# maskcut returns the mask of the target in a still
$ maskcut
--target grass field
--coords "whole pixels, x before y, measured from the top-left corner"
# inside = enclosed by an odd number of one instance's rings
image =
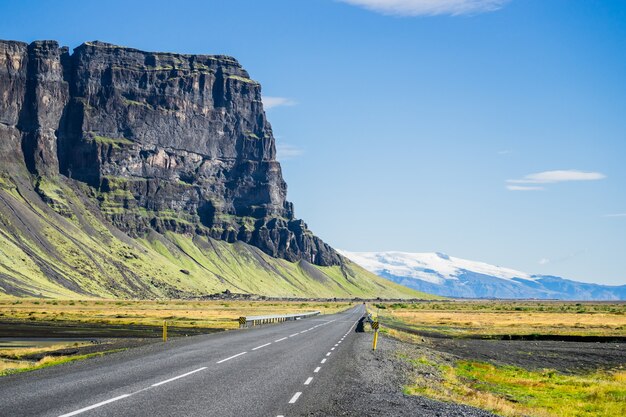
[[[423,336],[407,332],[402,329],[439,333],[450,338],[489,337],[508,335],[595,336],[626,336],[626,303],[607,303],[480,301],[460,301],[441,303],[433,302],[410,304],[399,303],[370,305],[369,310],[378,314],[383,325],[390,324],[393,328],[384,328],[383,332],[405,343],[409,348],[399,354],[402,360],[410,364],[414,372],[414,381],[405,387],[405,394],[423,395],[440,400],[461,403],[485,409],[506,417],[609,417],[626,416],[626,364],[609,369],[563,373],[552,369],[526,369],[520,366],[506,365],[450,356],[429,348]],[[485,340],[487,349],[494,349],[493,343],[504,344],[499,348],[507,349],[506,342]],[[510,354],[519,354],[519,342]],[[595,344],[601,351],[603,345]],[[542,342],[522,342],[538,344]]]
[[[30,299],[14,299],[12,300],[0,300],[0,321],[11,320],[38,322],[60,322],[89,323],[111,325],[139,325],[160,326],[166,319],[171,326],[184,327],[231,329],[239,327],[237,320],[240,316],[286,314],[318,310],[323,314],[330,314],[350,308],[351,303],[315,302],[234,301],[130,301],[108,300],[52,300]]]
[[[440,400],[457,402],[485,409],[507,417],[597,417],[622,416],[626,415],[626,370],[602,371],[580,375],[564,375],[549,369],[542,371],[530,371],[519,367],[509,366],[496,366],[492,364],[473,361],[460,361],[452,366],[434,363],[424,358],[412,359],[415,367],[428,370],[439,377],[436,381],[421,379],[404,389],[407,394],[424,395]]]
[[[52,366],[85,359],[96,356],[102,356],[105,352],[82,355],[62,356],[45,356],[41,359],[35,361],[25,360],[19,360],[9,359],[2,357],[2,352],[0,349],[0,376],[3,376],[16,373],[36,370]],[[111,353],[114,351],[109,351],[107,353]]]
[[[561,335],[584,336],[626,336],[626,303],[595,303],[532,301],[456,301],[454,302],[439,302],[376,304],[369,308],[377,310],[385,322],[406,326],[413,329],[447,334],[453,336],[490,336],[505,337],[509,335]]]

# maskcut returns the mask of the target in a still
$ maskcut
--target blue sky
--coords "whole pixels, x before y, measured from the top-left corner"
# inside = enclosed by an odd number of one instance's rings
[[[290,200],[295,203],[297,216],[305,219],[314,232],[337,248],[355,251],[398,250],[416,252],[438,251],[535,273],[552,274],[585,281],[626,285],[626,2],[583,0],[378,0],[119,1],[9,2],[0,0],[0,38],[20,40],[55,39],[73,48],[85,41],[97,39],[144,50],[234,55],[263,87],[268,114],[278,142]]]

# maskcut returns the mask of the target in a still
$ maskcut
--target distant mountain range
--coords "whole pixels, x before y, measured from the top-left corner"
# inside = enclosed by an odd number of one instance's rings
[[[372,272],[399,284],[422,291],[443,296],[471,298],[542,299],[581,300],[626,300],[626,285],[612,286],[579,282],[555,276],[533,275],[523,272],[479,262],[452,257],[442,253],[369,252],[354,252],[340,251],[343,255]]]

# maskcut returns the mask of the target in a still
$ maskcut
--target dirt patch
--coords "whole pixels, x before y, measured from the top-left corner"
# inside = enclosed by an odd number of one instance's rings
[[[512,365],[531,370],[552,369],[566,373],[578,373],[603,369],[611,369],[626,366],[626,343],[593,343],[549,341],[518,341],[459,339],[424,338],[424,345],[431,349],[453,355],[461,359],[494,363],[498,365]]]

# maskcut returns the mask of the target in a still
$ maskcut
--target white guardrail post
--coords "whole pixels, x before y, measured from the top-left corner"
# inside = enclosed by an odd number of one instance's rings
[[[280,315],[258,316],[243,316],[239,318],[239,322],[240,328],[245,328],[257,325],[267,324],[278,323],[286,321],[297,320],[321,314],[321,311],[314,311],[312,312],[300,313],[296,314]]]

